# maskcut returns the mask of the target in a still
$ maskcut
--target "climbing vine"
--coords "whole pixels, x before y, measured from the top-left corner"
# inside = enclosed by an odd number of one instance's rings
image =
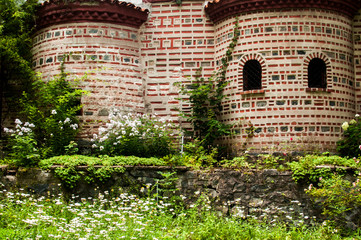
[[[231,59],[233,51],[237,43],[239,34],[238,24],[238,20],[236,17],[235,21],[232,40],[228,47],[225,55],[221,60],[221,67],[215,74],[208,78],[201,77],[201,68],[197,73],[194,80],[192,80],[191,84],[177,83],[176,84],[180,89],[180,94],[188,96],[186,99],[180,98],[180,100],[190,103],[191,107],[190,112],[180,111],[182,117],[192,124],[192,130],[186,132],[194,139],[198,139],[201,143],[201,146],[209,152],[211,151],[217,138],[230,134],[231,125],[223,123],[220,119],[220,114],[222,110],[222,101],[225,99],[224,90],[227,85],[226,75],[229,64],[229,59]]]

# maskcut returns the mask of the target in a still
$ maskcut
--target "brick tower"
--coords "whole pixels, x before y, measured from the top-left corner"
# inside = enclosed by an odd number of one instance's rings
[[[278,148],[278,144],[286,142],[300,149],[318,146],[322,148],[333,149],[341,134],[341,123],[355,116],[355,87],[360,88],[360,83],[358,79],[355,84],[354,61],[353,18],[360,6],[360,2],[352,0],[341,1],[337,0],[318,1],[308,0],[291,1],[287,0],[253,0],[249,1],[221,0],[208,3],[205,10],[215,27],[215,57],[218,61],[224,54],[232,36],[232,29],[235,16],[239,19],[240,36],[228,74],[229,88],[227,92],[229,97],[224,106],[224,120],[229,122],[240,119],[251,122],[255,128],[256,134],[251,138],[247,138],[244,128],[239,130],[240,134],[227,140],[233,143],[238,144],[249,141],[248,145],[257,149],[268,148]]]
[[[115,108],[124,112],[144,112],[144,100],[143,95],[144,89],[141,75],[142,71],[140,56],[139,31],[140,26],[147,20],[149,11],[128,3],[109,0],[96,1],[82,0],[73,1],[51,0],[42,5],[38,13],[37,31],[35,35],[33,51],[34,55],[34,67],[36,71],[41,71],[45,80],[59,73],[60,64],[63,58],[67,57],[64,70],[70,73],[70,77],[88,75],[85,79],[81,80],[78,87],[89,91],[91,95],[82,97],[81,101],[84,106],[82,111],[83,133],[87,135],[93,133],[98,125],[98,120],[106,120],[110,111]]]

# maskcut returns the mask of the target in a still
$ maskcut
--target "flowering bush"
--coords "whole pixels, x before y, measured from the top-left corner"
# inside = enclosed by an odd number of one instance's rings
[[[75,136],[78,130],[78,124],[67,118],[63,121],[57,121],[57,116],[49,116],[42,125],[38,127],[32,123],[27,122],[23,123],[20,119],[15,119],[15,128],[13,129],[4,128],[4,132],[8,134],[9,138],[9,144],[10,150],[9,155],[13,161],[14,164],[21,166],[35,165],[41,157],[44,157],[54,155],[59,155],[62,153],[68,154],[73,153],[76,148],[77,144],[72,140]],[[41,136],[47,135],[49,138],[45,144],[38,140],[40,135],[36,132],[41,131]],[[53,109],[53,115],[56,115],[56,111]],[[43,128],[47,131],[42,132]],[[68,144],[63,146],[61,143]]]
[[[10,144],[9,149],[11,149],[10,156],[16,162],[21,165],[32,165],[36,163],[35,159],[44,158],[65,154],[74,153],[77,149],[74,141],[79,129],[77,114],[81,108],[79,100],[84,91],[79,89],[75,89],[71,82],[67,80],[62,63],[61,68],[61,72],[59,76],[46,82],[39,77],[33,84],[31,89],[23,95],[19,102],[22,108],[20,112],[22,117],[27,122],[24,124],[19,120],[15,121],[16,127],[12,130],[8,129],[4,130],[10,135]],[[28,160],[31,155],[32,161]],[[33,155],[34,151],[37,154]]]
[[[163,118],[159,118],[153,115],[130,114],[132,113],[123,115],[115,111],[109,115],[109,121],[105,126],[100,128],[98,135],[94,134],[92,141],[95,143],[91,147],[102,153],[115,156],[116,155],[124,155],[129,156],[131,155],[143,157],[157,156],[161,157],[169,154],[172,152],[174,126]]]
[[[361,120],[360,115],[356,114],[354,119],[348,122],[344,122],[342,125],[343,132],[343,136],[344,136],[342,140],[338,141],[337,145],[337,149],[342,156],[356,157],[360,155],[361,153]]]
[[[14,123],[16,124],[15,129],[4,128],[4,132],[10,135],[10,142],[12,150],[9,156],[15,160],[15,164],[20,165],[34,164],[40,157],[38,149],[36,140],[34,138],[34,134],[33,129],[35,125],[27,122],[23,123],[17,118]]]

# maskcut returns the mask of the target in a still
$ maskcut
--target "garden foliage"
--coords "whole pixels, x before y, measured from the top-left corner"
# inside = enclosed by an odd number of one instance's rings
[[[343,176],[346,172],[345,168],[357,169],[357,168],[361,167],[358,160],[354,159],[344,158],[336,155],[332,156],[323,156],[311,155],[307,155],[303,157],[300,157],[295,161],[287,163],[293,173],[293,179],[297,182],[304,181],[308,183],[317,183],[320,178],[329,178],[336,173]]]
[[[39,159],[59,155],[73,153],[77,151],[77,146],[74,141],[79,129],[79,122],[77,115],[81,108],[80,99],[84,91],[74,88],[76,84],[65,79],[67,75],[64,71],[62,62],[61,69],[61,74],[50,81],[45,81],[39,77],[33,84],[31,93],[25,91],[20,101],[22,119],[26,122],[22,126],[22,121],[17,119],[15,129],[5,129],[10,135],[10,157],[20,166],[35,165]]]
[[[217,162],[218,150],[217,148],[212,148],[210,152],[205,149],[204,148],[199,140],[195,139],[196,140],[184,144],[184,152],[181,154],[168,155],[162,158],[165,161],[167,165],[174,166],[186,166],[191,167],[195,169],[206,168],[213,167],[216,162]]]
[[[17,107],[17,102],[23,90],[28,88],[34,78],[34,75],[31,66],[32,52],[31,54],[32,42],[32,36],[31,36],[35,21],[34,14],[39,1],[35,0],[29,0],[25,1],[19,0],[0,0],[0,110],[0,139],[2,136],[3,121],[6,116],[3,116],[3,111],[6,106],[8,110],[15,111]]]
[[[361,214],[361,190],[360,177],[358,173],[360,166],[360,159],[355,158],[351,159],[338,156],[325,156],[308,155],[297,160],[288,164],[293,172],[293,177],[296,182],[301,183],[308,183],[309,185],[305,191],[310,195],[316,206],[320,207],[327,220],[336,228],[343,230],[355,229],[361,227],[361,222],[358,215]]]
[[[131,113],[125,114],[115,111],[109,115],[109,122],[99,129],[99,133],[94,135],[92,141],[94,142],[92,146],[98,153],[113,156],[118,156],[123,155],[128,156],[132,155],[142,157],[151,157],[156,156],[160,157],[165,156],[173,152],[174,142],[176,139],[174,134],[176,130],[173,124],[165,119],[157,117],[156,115],[138,114],[133,114]]]
[[[113,173],[118,172],[124,172],[124,165],[132,165],[163,166],[167,164],[162,159],[154,158],[143,158],[132,156],[127,156],[107,157],[109,156],[94,157],[79,155],[63,155],[41,160],[39,163],[39,167],[43,169],[50,169],[54,165],[59,166],[54,171],[56,175],[60,178],[66,187],[73,189],[84,174],[84,179],[88,182],[104,182],[110,179]],[[86,166],[86,171],[81,171],[76,168],[80,166]]]
[[[354,230],[361,227],[361,221],[360,217],[361,211],[361,189],[360,176],[354,181],[348,180],[339,175],[333,175],[328,178],[321,178],[319,182],[317,187],[310,186],[307,192],[315,201],[316,205],[320,205],[322,208],[323,214],[328,217],[332,221],[335,226],[339,226]]]
[[[342,236],[331,227],[327,225],[308,226],[304,225],[298,226],[286,225],[279,223],[272,224],[250,219],[242,219],[238,217],[222,216],[214,209],[210,205],[209,199],[201,195],[196,202],[188,208],[176,207],[166,198],[157,199],[151,196],[144,198],[122,192],[121,189],[113,189],[104,192],[94,189],[99,192],[95,197],[79,198],[73,196],[66,202],[62,195],[37,197],[24,192],[11,192],[4,190],[0,190],[0,239],[143,239],[160,239],[195,240],[208,239],[231,240],[240,239],[244,240],[259,239],[289,239],[296,240],[307,239],[311,240],[326,239],[360,239],[360,234],[355,232],[346,237]]]
[[[361,117],[357,114],[356,114],[354,119],[350,120],[349,122],[345,122],[342,124],[343,134],[343,139],[339,140],[337,144],[337,149],[339,153],[343,156],[353,157],[357,157],[361,155]]]

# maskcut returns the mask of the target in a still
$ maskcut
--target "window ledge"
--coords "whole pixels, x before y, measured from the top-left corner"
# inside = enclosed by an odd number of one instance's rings
[[[243,95],[249,95],[264,94],[265,92],[266,91],[262,89],[259,89],[255,90],[250,90],[244,91],[239,94]]]
[[[332,91],[331,89],[323,88],[306,88],[306,92],[320,92],[331,93]]]

